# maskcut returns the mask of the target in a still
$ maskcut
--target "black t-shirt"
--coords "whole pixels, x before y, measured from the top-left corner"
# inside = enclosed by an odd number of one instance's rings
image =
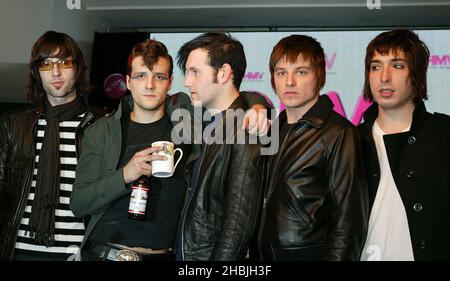
[[[281,129],[280,127],[279,138],[279,144],[281,145],[286,137],[291,127],[292,127],[296,124],[288,124],[287,122],[280,125]]]
[[[144,247],[156,249],[172,248],[174,243],[178,223],[185,196],[186,185],[183,174],[187,157],[191,149],[190,145],[179,145],[183,152],[183,157],[177,167],[173,176],[169,178],[163,178],[149,177],[150,190],[147,203],[145,221],[128,219],[128,210],[130,199],[130,194],[118,199],[105,213],[97,224],[89,239],[91,241],[104,244],[110,242],[133,247]],[[150,124],[142,124],[134,122],[127,117],[122,118],[123,143],[118,168],[125,166],[135,153],[151,146],[152,141],[171,141],[172,124],[166,114],[162,119]],[[175,162],[179,156],[177,152]]]

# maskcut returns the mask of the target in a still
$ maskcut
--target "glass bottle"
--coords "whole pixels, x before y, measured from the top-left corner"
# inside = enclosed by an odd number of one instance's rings
[[[147,201],[150,189],[148,178],[146,176],[142,176],[132,184],[130,202],[128,210],[128,218],[138,220],[145,220]]]

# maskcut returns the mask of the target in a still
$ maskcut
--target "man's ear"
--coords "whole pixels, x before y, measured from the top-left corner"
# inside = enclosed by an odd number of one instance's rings
[[[126,82],[127,88],[130,92],[131,91],[130,88],[129,84],[130,76],[128,75],[126,75]]]
[[[169,86],[168,91],[170,91],[172,87],[173,80],[173,76],[172,75],[169,79]]]
[[[233,79],[233,71],[230,64],[226,63],[221,66],[223,67],[219,69],[218,74],[218,81],[223,84],[225,84],[229,81]]]

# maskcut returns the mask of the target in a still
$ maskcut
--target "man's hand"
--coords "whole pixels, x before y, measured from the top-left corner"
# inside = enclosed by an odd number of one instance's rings
[[[126,165],[123,170],[124,175],[124,179],[125,185],[136,180],[143,175],[148,176],[152,176],[152,169],[151,162],[157,160],[166,160],[167,158],[166,156],[156,155],[152,155],[153,153],[161,151],[163,147],[151,147],[138,152],[134,154],[134,155]]]
[[[267,134],[270,124],[267,118],[267,110],[265,106],[257,104],[250,109],[245,113],[242,129],[247,129],[250,134],[258,135],[262,136]]]

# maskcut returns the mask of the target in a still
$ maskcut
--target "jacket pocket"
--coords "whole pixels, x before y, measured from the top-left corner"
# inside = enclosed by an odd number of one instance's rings
[[[309,225],[313,221],[304,207],[303,207],[301,202],[297,199],[289,188],[288,189],[287,187],[286,192],[283,192],[285,197],[287,197],[284,199],[288,202],[290,209],[291,207],[293,211],[297,218],[306,225]]]
[[[204,247],[213,247],[220,230],[221,224],[221,218],[211,213],[208,213],[200,209],[196,209],[194,213],[190,232],[193,244],[199,246],[199,248]]]
[[[29,194],[24,194],[24,190],[26,190],[31,183],[32,173],[33,175],[32,167],[34,159],[29,158],[27,159],[10,159],[5,163],[4,174],[5,185],[1,195],[1,200],[0,212],[4,215],[1,222],[2,226],[10,230],[15,229],[14,224],[18,222],[15,218],[19,215],[21,210],[19,207],[24,205],[20,202],[26,202]]]
[[[33,163],[31,158],[22,158],[20,159],[11,159],[6,162],[5,171],[5,176],[7,188],[7,192],[14,193],[18,193],[18,190],[25,188],[24,184],[26,184],[25,179],[26,172],[30,169],[30,167]],[[33,173],[32,168],[29,172]]]
[[[6,168],[24,168],[28,167],[28,166],[33,159],[31,158],[11,158],[6,161]]]

